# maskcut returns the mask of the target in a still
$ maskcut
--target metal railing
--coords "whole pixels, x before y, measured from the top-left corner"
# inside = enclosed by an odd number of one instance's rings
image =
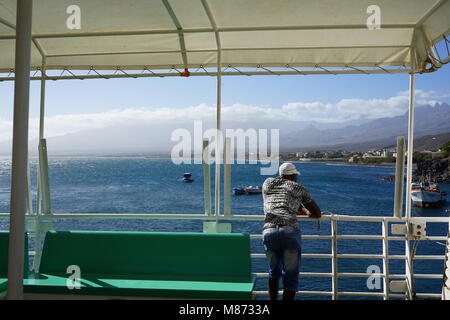
[[[331,225],[330,234],[324,235],[315,234],[301,236],[306,240],[331,240],[331,253],[302,253],[302,259],[331,259],[331,272],[300,272],[299,277],[310,277],[331,278],[331,291],[298,291],[297,295],[318,296],[326,296],[336,299],[343,296],[374,297],[380,297],[384,299],[397,298],[407,298],[407,293],[392,293],[389,288],[390,280],[395,279],[405,280],[407,274],[391,274],[389,270],[389,260],[403,260],[407,262],[408,257],[404,254],[389,254],[389,242],[394,241],[406,241],[413,240],[405,235],[395,236],[389,234],[389,225],[393,223],[407,223],[406,219],[394,217],[371,216],[326,215],[319,219],[312,219],[305,217],[299,217],[300,222],[313,221],[311,220],[329,221]],[[262,221],[265,217],[261,215],[244,215],[210,216],[202,214],[109,214],[76,213],[78,214],[66,214],[28,215],[28,219],[46,220],[63,219],[163,219],[167,220],[176,219],[211,221]],[[382,259],[383,271],[378,273],[338,272],[338,262],[342,259]],[[339,253],[337,241],[341,239],[366,240],[378,240],[382,242],[382,249],[379,254],[349,253]],[[383,292],[363,291],[341,291],[339,287],[339,278],[365,278],[379,276],[383,282]],[[338,234],[338,222],[364,222],[381,223],[382,234]],[[418,220],[435,223],[449,223],[449,217],[421,217],[419,218],[410,218],[409,223]],[[412,260],[445,260],[444,252],[442,255],[415,255]],[[443,274],[413,274],[413,279],[443,279]],[[417,240],[423,241],[447,241],[447,236],[428,236]],[[441,294],[433,293],[416,293],[415,298],[441,298]],[[251,259],[266,259],[265,253],[251,253]],[[267,291],[258,290],[253,292],[257,296],[268,296]],[[268,273],[255,272],[256,278],[268,278]],[[251,239],[261,239],[263,235],[257,234],[250,234]],[[10,215],[2,212],[0,218],[8,217]],[[32,237],[39,234],[30,229]],[[39,254],[39,247],[36,252]],[[45,230],[41,228],[41,233]]]

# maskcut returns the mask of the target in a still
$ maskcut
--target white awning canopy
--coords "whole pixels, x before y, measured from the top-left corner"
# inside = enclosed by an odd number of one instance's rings
[[[46,57],[46,69],[91,70],[121,70],[205,68],[217,68],[217,51],[221,49],[221,66],[239,68],[275,68],[296,67],[352,68],[399,67],[411,68],[415,59],[415,71],[424,71],[435,44],[450,33],[450,1],[445,0],[204,0],[41,0],[34,1],[33,16],[33,26],[32,69],[38,69],[42,64],[42,54]],[[14,67],[14,59],[16,0],[0,0],[0,72],[10,72]],[[367,10],[372,4],[380,8],[380,29],[370,30],[366,22],[375,13]],[[80,9],[80,29],[71,29],[77,21],[76,12],[67,9],[75,3]]]

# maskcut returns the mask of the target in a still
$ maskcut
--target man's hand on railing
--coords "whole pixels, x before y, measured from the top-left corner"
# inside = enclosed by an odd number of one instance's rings
[[[302,206],[303,207],[300,207],[298,211],[298,215],[302,215],[309,216],[312,214],[309,211],[309,210]]]
[[[304,204],[305,207],[309,213],[309,217],[314,218],[320,218],[321,216],[321,211],[317,204],[314,200],[313,200],[308,203]]]

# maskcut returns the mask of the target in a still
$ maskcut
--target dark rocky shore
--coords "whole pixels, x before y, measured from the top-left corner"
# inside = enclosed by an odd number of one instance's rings
[[[446,158],[444,159],[438,159],[422,160],[417,163],[417,169],[413,173],[413,181],[419,181],[423,178],[426,179],[430,178],[431,182],[442,183],[450,183],[450,158]],[[381,176],[380,179],[388,181],[395,181],[395,177],[393,174],[388,176]]]
[[[436,159],[424,160],[417,163],[417,170],[414,171],[413,176],[413,180],[419,180],[422,178],[430,178],[431,182],[446,183],[450,183],[450,158],[446,158],[444,159]]]

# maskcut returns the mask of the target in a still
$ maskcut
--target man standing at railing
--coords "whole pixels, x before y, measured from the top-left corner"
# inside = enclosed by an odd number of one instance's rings
[[[320,209],[304,186],[297,183],[297,179],[300,174],[292,163],[283,163],[279,168],[279,177],[266,179],[263,185],[263,194],[265,221],[263,232],[263,242],[269,264],[269,277],[268,284],[270,300],[276,300],[278,295],[279,280],[282,276],[284,289],[283,294],[283,300],[294,300],[298,285],[299,266],[301,255],[301,236],[299,224],[297,220],[297,215],[307,215],[313,218],[321,218],[321,213]]]

